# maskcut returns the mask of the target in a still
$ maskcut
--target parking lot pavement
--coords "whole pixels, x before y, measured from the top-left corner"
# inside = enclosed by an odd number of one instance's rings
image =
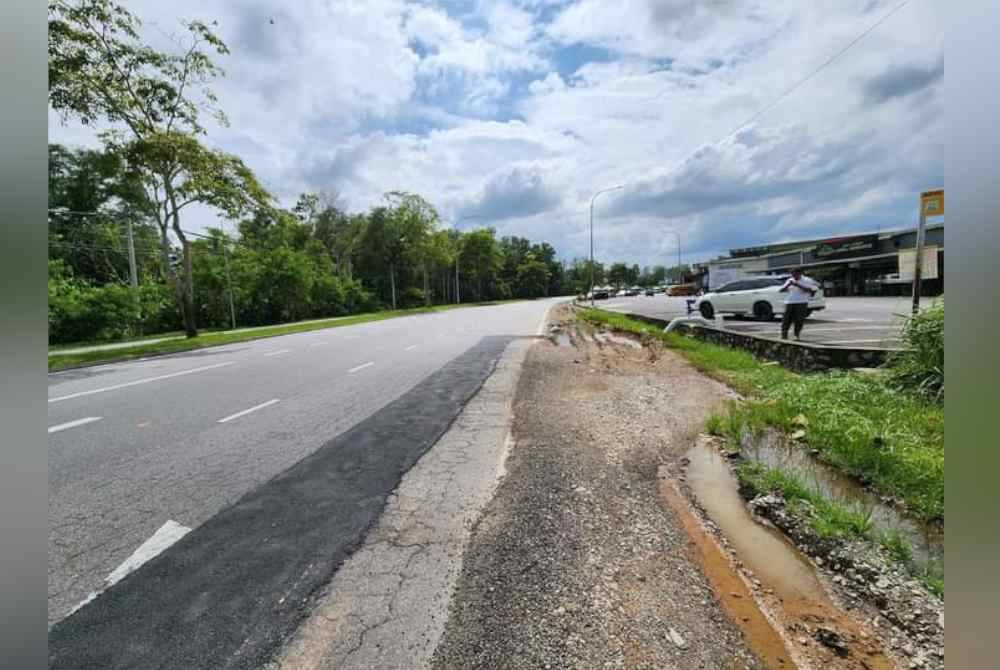
[[[910,308],[910,297],[832,297],[826,299],[826,309],[809,318],[802,333],[802,341],[832,346],[883,347],[900,347],[900,331]],[[597,302],[596,306],[608,310],[635,314],[668,321],[676,317],[688,315],[686,297],[653,296],[621,297]],[[780,319],[762,322],[747,318],[725,316],[724,327],[733,331],[756,334],[763,337],[780,337]]]

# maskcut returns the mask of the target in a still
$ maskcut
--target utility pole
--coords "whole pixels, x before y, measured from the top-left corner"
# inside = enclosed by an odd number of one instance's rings
[[[676,237],[677,243],[677,264],[678,268],[682,265],[681,258],[681,240],[680,236],[678,232],[674,230],[668,230],[667,232],[671,233]]]
[[[127,239],[128,247],[128,255],[130,274],[130,283],[133,290],[138,290],[137,266],[135,252],[133,229],[130,209],[126,214]]]
[[[921,192],[920,199],[920,214],[915,243],[916,253],[914,261],[914,271],[912,297],[912,314],[916,315],[919,311],[919,306],[921,294],[922,270],[925,243],[926,219],[928,214],[936,216],[944,215],[944,194],[943,189]]]
[[[236,324],[234,302],[232,283],[229,267],[228,253],[228,249],[225,239],[222,243],[225,270],[227,281],[227,288],[228,298],[231,320],[231,327],[234,331],[237,327]]]
[[[594,307],[594,246],[593,221],[594,201],[600,194],[624,188],[624,185],[617,186],[601,190],[595,193],[592,197],[590,203],[590,289],[591,307]]]

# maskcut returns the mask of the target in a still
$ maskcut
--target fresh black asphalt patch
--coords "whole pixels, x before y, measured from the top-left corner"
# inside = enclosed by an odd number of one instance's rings
[[[380,515],[389,494],[397,487],[403,474],[438,440],[489,376],[512,337],[487,337],[378,412],[331,440],[297,464],[248,493],[71,616],[54,625],[49,634],[50,668],[174,668],[183,669],[259,668],[272,658],[309,612],[313,598],[357,547]]]

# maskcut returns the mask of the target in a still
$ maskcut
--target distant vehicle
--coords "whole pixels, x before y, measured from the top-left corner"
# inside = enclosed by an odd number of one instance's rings
[[[698,290],[698,285],[691,283],[687,284],[677,284],[669,286],[667,290],[667,295],[672,296],[680,296],[695,295]]]
[[[647,287],[644,291],[644,295],[648,297],[653,296],[655,296],[657,289],[652,287]]]
[[[596,287],[592,293],[592,298],[595,300],[600,300],[609,299],[610,295],[609,291],[603,287]]]
[[[770,321],[777,315],[784,313],[786,294],[779,291],[788,276],[749,278],[728,283],[698,298],[694,306],[705,319],[712,319],[717,312],[739,315],[752,315],[759,320]],[[809,309],[806,316],[826,308],[822,288],[809,301]]]
[[[631,288],[626,288],[622,290],[623,295],[629,297],[638,296],[642,289],[639,287],[629,287]]]

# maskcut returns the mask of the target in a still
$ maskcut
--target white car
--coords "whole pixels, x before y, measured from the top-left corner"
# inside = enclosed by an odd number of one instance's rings
[[[788,277],[771,276],[767,277],[748,278],[728,283],[698,298],[694,306],[705,319],[712,319],[718,314],[751,315],[760,320],[772,320],[776,315],[784,313],[784,303],[787,293],[781,293],[780,289]],[[808,315],[826,308],[822,289],[818,289],[816,293],[809,301]]]

